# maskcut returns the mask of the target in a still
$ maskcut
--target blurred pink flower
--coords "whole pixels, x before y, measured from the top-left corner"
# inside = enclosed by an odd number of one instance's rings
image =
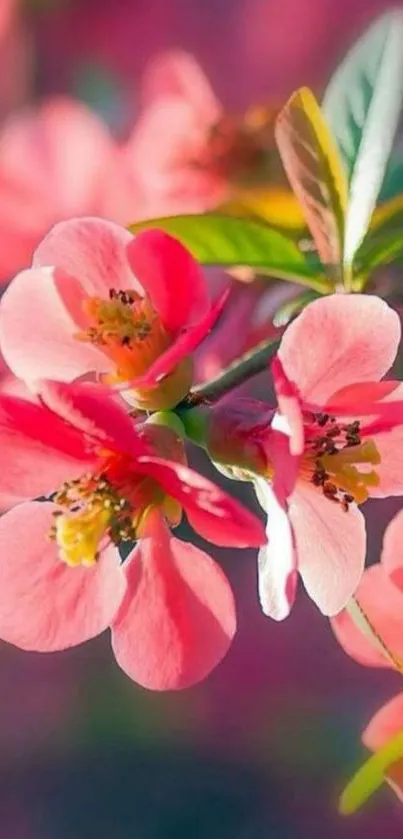
[[[398,735],[403,733],[403,693],[400,693],[382,707],[378,711],[369,722],[362,735],[362,740],[364,745],[373,752],[380,750],[392,739]],[[388,769],[386,779],[400,800],[403,800],[403,758],[391,764]]]
[[[134,402],[150,409],[170,408],[188,393],[192,380],[192,353],[208,333],[224,305],[226,290],[212,306],[204,278],[196,262],[180,243],[161,231],[145,231],[134,238],[127,230],[112,223],[93,218],[80,218],[57,224],[35,251],[33,268],[19,274],[4,293],[0,308],[0,334],[2,350],[12,371],[29,384],[45,377],[67,382],[84,375],[97,373],[110,383],[130,388]]]
[[[47,231],[55,222],[72,216],[94,214],[118,217],[128,215],[125,206],[119,206],[118,188],[123,179],[120,167],[120,154],[102,121],[83,104],[66,98],[54,98],[45,102],[38,108],[18,111],[7,120],[0,130],[0,283],[9,280],[15,272],[30,264],[34,250]],[[124,191],[122,202],[127,199]]]
[[[232,591],[220,567],[204,552],[171,536],[168,525],[177,526],[185,509],[191,525],[208,540],[232,547],[257,546],[264,541],[264,530],[259,520],[219,488],[184,465],[184,450],[175,433],[165,427],[136,425],[108,390],[96,385],[63,385],[43,382],[41,405],[0,394],[0,443],[3,468],[0,485],[3,504],[22,502],[0,518],[0,548],[4,561],[0,569],[0,637],[26,650],[48,651],[64,649],[90,639],[111,626],[114,654],[123,671],[142,685],[157,690],[183,688],[204,678],[226,653],[237,626]],[[140,540],[122,565],[117,547],[126,541]],[[53,491],[53,502],[23,501],[36,495]]]

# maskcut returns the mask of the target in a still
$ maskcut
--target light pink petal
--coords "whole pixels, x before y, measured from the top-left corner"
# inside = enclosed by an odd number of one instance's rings
[[[400,510],[392,519],[389,523],[384,534],[381,561],[383,567],[386,573],[397,587],[403,592],[403,510]]]
[[[374,752],[379,750],[390,740],[403,731],[403,692],[399,694],[382,706],[372,718],[362,734],[362,740],[365,746]]]
[[[303,453],[304,447],[304,424],[300,397],[297,388],[287,377],[281,362],[277,355],[273,360],[271,366],[271,370],[279,411],[287,423],[289,436],[290,455],[297,456]]]
[[[0,481],[0,508],[4,509],[20,501],[42,495],[47,495],[56,490],[62,482],[76,478],[87,471],[94,462],[94,457],[83,436],[45,408],[33,402],[5,394],[0,394],[0,456],[1,460]]]
[[[184,246],[177,240],[160,230],[147,230],[134,237],[127,249],[128,260],[135,275],[150,298],[153,306],[159,315],[167,331],[173,334],[203,318],[209,312],[210,306],[207,285],[199,266]]]
[[[379,464],[373,467],[379,477],[379,485],[370,488],[370,495],[375,498],[382,497],[394,496],[403,494],[403,425],[398,425],[394,428],[369,436],[373,439],[381,459]]]
[[[112,645],[118,663],[131,679],[147,688],[155,690],[175,690],[188,687],[204,679],[226,654],[236,630],[235,604],[231,588],[221,568],[205,553],[193,545],[171,537],[165,524],[158,515],[149,535],[141,540],[124,565],[128,584],[127,593],[112,625]]]
[[[266,540],[263,525],[258,518],[242,505],[202,475],[176,462],[148,457],[138,457],[137,468],[160,483],[165,492],[178,500],[185,509],[189,522],[196,531],[206,539],[218,545],[232,547],[261,546]]]
[[[87,293],[94,296],[107,297],[109,289],[123,290],[134,289],[141,294],[141,288],[132,273],[127,260],[126,249],[133,237],[127,230],[109,221],[91,217],[87,218],[76,218],[56,224],[38,247],[34,255],[33,263],[34,267],[55,266],[67,274],[78,279]]]
[[[194,326],[183,332],[173,343],[171,347],[158,358],[154,364],[152,364],[145,375],[134,380],[129,384],[133,387],[139,388],[152,386],[170,373],[181,360],[192,353],[204,339],[212,328],[215,322],[219,316],[225,304],[228,293],[228,288],[224,292],[213,305],[207,314]],[[127,382],[124,387],[128,387]]]
[[[108,548],[93,568],[70,568],[58,558],[56,544],[48,539],[48,533],[53,521],[52,513],[58,508],[50,503],[34,502],[18,506],[0,519],[0,638],[26,650],[49,651],[61,650],[81,643],[103,632],[111,622],[123,598],[126,586],[125,579],[119,564],[119,555],[115,548]]]
[[[266,532],[268,543],[260,549],[258,556],[258,589],[260,602],[263,613],[279,622],[288,616],[295,599],[297,581],[296,560],[293,542],[293,534],[286,509],[278,501],[275,494],[269,484],[261,478],[259,482],[258,498],[268,515]]]
[[[17,276],[3,295],[0,305],[0,341],[3,354],[10,368],[16,376],[28,382],[34,383],[38,379],[52,379],[70,381],[87,373],[95,371],[100,373],[108,370],[110,365],[105,355],[90,344],[77,340],[77,326],[63,302],[58,290],[58,271],[51,268],[39,268],[26,270]]]
[[[355,598],[363,611],[373,630],[374,637],[368,635],[355,622],[346,610],[332,620],[332,627],[339,642],[343,648],[353,659],[366,666],[393,667],[393,659],[400,659],[403,663],[403,595],[390,579],[382,566],[378,564],[366,569],[356,593]]]
[[[143,439],[136,433],[135,424],[114,392],[99,384],[89,383],[74,383],[68,384],[46,381],[38,383],[41,398],[47,407],[88,438],[97,443],[103,441],[113,446],[113,448],[125,451],[133,455],[145,454],[148,449]]]
[[[201,122],[212,124],[218,120],[222,112],[222,108],[215,95],[203,70],[191,54],[179,50],[157,54],[146,68],[142,82],[142,100],[146,106],[163,97],[176,96],[181,97],[193,107]]]
[[[337,390],[357,382],[373,382],[383,377],[394,362],[400,338],[401,330],[399,316],[382,300],[376,296],[336,294],[311,302],[286,330],[280,345],[279,356],[287,376],[297,387],[304,401],[323,405]]]
[[[289,515],[293,529],[298,568],[308,594],[324,614],[330,616],[335,615],[343,609],[357,588],[363,572],[366,552],[366,537],[364,517],[355,505],[351,505],[348,511],[344,512],[341,505],[326,498],[320,489],[300,480],[290,501]]]

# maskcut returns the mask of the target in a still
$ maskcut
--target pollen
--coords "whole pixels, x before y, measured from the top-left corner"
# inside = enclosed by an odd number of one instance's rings
[[[326,498],[341,505],[346,512],[353,501],[360,505],[368,499],[370,488],[379,485],[379,476],[375,468],[380,462],[380,456],[373,439],[361,440],[360,423],[356,420],[347,424],[338,423],[335,419],[326,414],[315,414],[308,435],[308,446],[309,456],[314,459],[314,469],[311,480],[314,485],[321,489]]]
[[[82,307],[88,321],[88,328],[76,335],[77,339],[97,346],[116,364],[115,381],[122,381],[142,374],[147,368],[170,344],[170,340],[158,316],[147,297],[141,297],[134,291],[119,291],[110,288],[108,300],[97,297],[86,298]]]

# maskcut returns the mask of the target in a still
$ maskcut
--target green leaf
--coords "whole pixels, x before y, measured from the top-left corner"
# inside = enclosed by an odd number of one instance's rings
[[[255,221],[217,214],[203,215],[173,216],[144,221],[131,225],[129,229],[133,233],[152,228],[161,229],[180,240],[189,250],[197,261],[206,266],[220,266],[224,268],[234,266],[247,266],[253,269],[256,273],[269,275],[311,287],[323,293],[333,288],[325,276],[316,274],[294,242],[281,233]]]
[[[345,228],[344,257],[346,265],[350,264],[367,231],[383,180],[386,166],[392,148],[401,109],[403,94],[403,11],[394,10],[379,18],[354,46],[334,75],[325,94],[323,105],[324,114],[338,143],[350,180],[350,195]]]
[[[275,129],[275,135],[282,161],[292,188],[301,205],[301,210],[314,240],[316,248],[323,265],[329,266],[335,281],[341,281],[343,255],[344,220],[347,203],[347,180],[334,141],[315,98],[309,88],[301,88],[292,95],[278,116]]]
[[[369,758],[357,772],[342,793],[339,804],[339,809],[342,814],[347,815],[351,814],[357,811],[386,780],[387,773],[391,766],[403,758],[403,732],[400,732],[387,742],[385,746]]]
[[[284,327],[309,303],[318,298],[319,295],[315,292],[310,290],[300,294],[292,299],[287,301],[277,309],[273,318],[273,324],[277,327]]]
[[[403,196],[397,196],[396,198],[378,207],[374,214],[370,229],[355,256],[354,265],[357,272],[365,275],[381,265],[393,263],[403,255]]]
[[[385,176],[379,196],[379,202],[385,202],[395,198],[398,196],[403,194],[403,151],[401,148],[397,148],[392,151],[386,170]]]

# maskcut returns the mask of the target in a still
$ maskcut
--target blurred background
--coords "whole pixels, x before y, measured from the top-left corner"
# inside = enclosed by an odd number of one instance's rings
[[[216,551],[234,585],[239,609],[239,631],[228,657],[204,684],[179,694],[158,695],[136,687],[116,668],[106,636],[75,650],[51,656],[22,653],[4,644],[0,648],[0,839],[263,839],[370,839],[402,837],[403,811],[386,786],[357,816],[346,819],[337,815],[337,795],[366,752],[360,745],[360,731],[378,707],[400,689],[398,674],[361,669],[340,650],[326,622],[301,593],[291,617],[280,626],[261,616],[256,596],[256,558],[253,552]],[[294,88],[307,83],[319,94],[344,52],[371,20],[391,5],[379,0],[59,0],[0,0],[0,273],[5,281],[28,262],[35,241],[58,217],[99,211],[88,199],[89,183],[108,177],[97,156],[107,143],[124,143],[131,135],[143,103],[145,67],[162,51],[182,49],[192,53],[203,68],[224,110],[239,112],[259,102],[279,106]],[[142,217],[142,193],[114,172],[104,214],[127,220]],[[367,504],[371,561],[377,560],[384,527],[401,502]],[[79,112],[75,99],[87,104],[92,112]],[[61,121],[53,115],[64,108]]]

